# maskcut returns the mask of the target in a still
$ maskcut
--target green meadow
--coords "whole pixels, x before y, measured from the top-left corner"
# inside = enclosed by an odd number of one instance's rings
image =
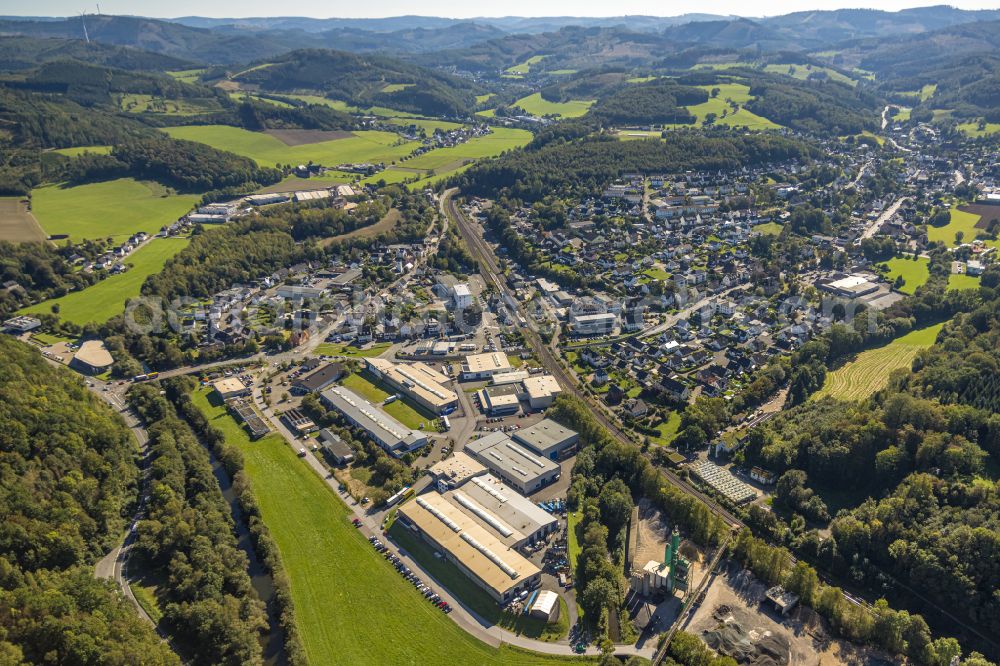
[[[49,184],[32,191],[33,213],[47,234],[68,234],[73,241],[111,237],[122,239],[138,231],[153,233],[189,212],[201,197],[194,194],[172,195],[162,186],[129,178],[67,187]]]
[[[253,159],[261,165],[268,166],[279,164],[297,164],[311,161],[326,165],[361,162],[390,162],[412,151],[419,143],[401,141],[398,135],[390,132],[374,131],[355,131],[351,137],[291,146],[268,134],[223,125],[169,127],[164,130],[173,137],[200,142]]]
[[[75,157],[86,153],[99,154],[103,155],[110,154],[113,146],[107,145],[96,145],[92,146],[82,146],[67,148],[54,149],[50,152],[61,154],[70,157]]]
[[[974,240],[979,230],[974,226],[979,222],[980,216],[953,208],[950,211],[951,218],[949,224],[939,227],[927,225],[928,241],[940,241],[949,247],[956,245],[956,233],[962,232],[962,243],[968,243]],[[997,241],[986,241],[987,246],[997,246]]]
[[[508,74],[519,75],[527,74],[530,70],[532,65],[536,64],[548,56],[544,55],[538,55],[530,57],[526,60],[511,67],[504,71]]]
[[[595,102],[595,100],[571,100],[567,102],[551,102],[542,98],[541,93],[534,93],[518,100],[513,104],[522,108],[529,114],[538,116],[551,115],[557,115],[561,117],[570,118],[583,116]]]
[[[703,123],[709,113],[715,113],[715,124],[737,127],[745,126],[749,129],[758,130],[778,129],[782,126],[745,109],[744,105],[752,99],[749,93],[749,86],[735,83],[699,86],[710,93],[713,89],[718,88],[720,92],[714,97],[710,97],[706,103],[685,107],[696,116],[698,125]],[[734,113],[727,99],[740,106]]]
[[[63,320],[82,325],[92,322],[102,323],[123,312],[128,299],[138,296],[142,285],[147,277],[160,271],[168,259],[182,250],[190,240],[186,238],[156,238],[124,260],[126,264],[133,264],[126,273],[109,277],[83,290],[69,293],[64,296],[39,303],[24,309],[21,313],[53,313],[53,305],[58,305],[58,316]]]
[[[910,257],[897,257],[885,262],[888,269],[887,278],[893,282],[897,277],[902,276],[904,281],[904,285],[897,290],[906,294],[913,294],[918,286],[922,286],[929,279],[928,260],[919,258],[915,261]]]

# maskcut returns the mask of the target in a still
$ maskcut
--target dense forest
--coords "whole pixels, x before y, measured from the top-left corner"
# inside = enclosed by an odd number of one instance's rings
[[[654,173],[693,169],[724,169],[804,158],[812,154],[810,148],[800,142],[776,136],[764,135],[703,136],[694,134],[679,134],[669,142],[639,141],[624,142],[612,137],[593,137],[565,143],[554,141],[538,149],[508,153],[498,159],[477,164],[454,179],[465,193],[483,196],[507,195],[532,202],[550,194],[595,193],[623,173],[636,172]]]
[[[33,349],[4,335],[0,339],[0,533],[0,661],[11,663],[124,664],[140,653],[148,664],[178,664],[178,660],[131,608],[111,582],[95,580],[92,565],[120,538],[126,527],[126,516],[136,500],[138,474],[135,442],[125,425],[68,371],[52,367]]]
[[[658,79],[647,83],[626,85],[613,94],[599,100],[589,112],[608,125],[638,125],[678,123],[685,124],[694,123],[695,118],[684,106],[705,103],[709,97],[708,92],[699,88],[682,86],[669,79]]]
[[[50,298],[57,297],[93,284],[102,278],[101,272],[84,272],[77,270],[71,258],[76,255],[89,259],[95,258],[105,250],[104,242],[85,241],[72,246],[68,245],[57,247],[47,243],[13,243],[0,240],[0,283],[15,282],[20,288],[0,290],[0,317],[5,316],[25,305]]]
[[[237,545],[232,517],[213,473],[208,452],[184,421],[178,418],[173,407],[154,385],[136,386],[129,394],[130,401],[146,423],[150,439],[150,492],[149,509],[138,525],[134,564],[155,577],[170,583],[161,587],[158,600],[163,612],[163,623],[194,664],[225,665],[262,664],[260,636],[266,625],[264,606],[251,586],[246,555]]]

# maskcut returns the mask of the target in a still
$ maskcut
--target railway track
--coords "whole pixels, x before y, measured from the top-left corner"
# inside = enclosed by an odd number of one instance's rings
[[[505,302],[530,323],[522,330],[527,343],[549,373],[553,375],[564,389],[571,391],[591,408],[596,419],[620,442],[631,445],[636,445],[607,415],[602,406],[595,403],[592,397],[578,389],[577,381],[564,367],[551,348],[542,339],[509,289],[497,262],[495,252],[485,241],[480,230],[472,224],[454,202],[454,189],[444,193],[444,208],[479,264],[480,271],[487,283],[494,285]],[[736,516],[669,470],[659,468],[670,483],[697,499],[733,527],[745,527],[744,523]]]

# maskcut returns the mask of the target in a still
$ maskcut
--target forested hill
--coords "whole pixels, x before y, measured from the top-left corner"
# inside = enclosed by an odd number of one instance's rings
[[[681,171],[691,169],[727,169],[801,158],[809,155],[811,150],[806,144],[778,136],[764,135],[709,137],[692,134],[677,134],[669,142],[649,141],[623,142],[611,137],[592,137],[566,143],[558,141],[537,149],[509,153],[496,160],[481,163],[463,173],[457,180],[464,191],[475,195],[495,196],[499,193],[533,201],[548,195],[575,192],[593,194],[623,173],[635,172],[646,173]]]
[[[277,59],[257,63],[234,75],[233,79],[242,83],[254,84],[266,91],[290,91],[304,89],[312,89],[360,106],[387,105],[404,110],[433,115],[456,116],[468,114],[473,105],[477,86],[463,79],[388,57],[373,55],[358,55],[340,51],[320,49],[305,49],[290,53]]]
[[[135,441],[123,423],[91,394],[74,374],[49,366],[35,350],[7,336],[0,336],[0,581],[0,663],[125,664],[141,654],[145,664],[178,664],[177,658],[107,583],[94,580],[92,566],[125,530],[127,512],[136,499]]]

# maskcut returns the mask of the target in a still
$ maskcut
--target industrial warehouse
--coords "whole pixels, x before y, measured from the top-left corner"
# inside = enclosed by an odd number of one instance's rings
[[[525,372],[514,371],[494,375],[490,384],[475,393],[482,411],[486,414],[492,416],[512,415],[521,410],[521,403],[526,403],[528,409],[539,410],[548,408],[561,391],[556,379],[550,375],[529,376]]]
[[[494,474],[523,495],[528,495],[556,481],[560,476],[561,470],[559,464],[535,454],[512,440],[504,433],[494,432],[466,444],[465,451],[475,459],[491,470]]]
[[[517,546],[526,542],[526,537],[471,497],[477,481],[489,487],[481,477],[473,477],[468,494],[464,489],[450,492],[451,497],[432,492],[423,494],[399,507],[398,520],[438,550],[499,603],[505,604],[522,591],[539,587],[541,580],[541,570],[518,552]],[[515,493],[505,493],[491,488],[492,492],[505,497],[516,497]]]
[[[451,380],[424,363],[400,364],[378,358],[366,359],[367,369],[377,378],[383,381],[392,388],[435,414],[442,414],[458,405],[458,396],[444,385]]]
[[[321,399],[325,405],[341,414],[350,424],[365,431],[373,440],[389,454],[398,457],[427,445],[427,436],[419,431],[411,430],[377,408],[369,402],[343,386],[333,386],[321,392]]]

